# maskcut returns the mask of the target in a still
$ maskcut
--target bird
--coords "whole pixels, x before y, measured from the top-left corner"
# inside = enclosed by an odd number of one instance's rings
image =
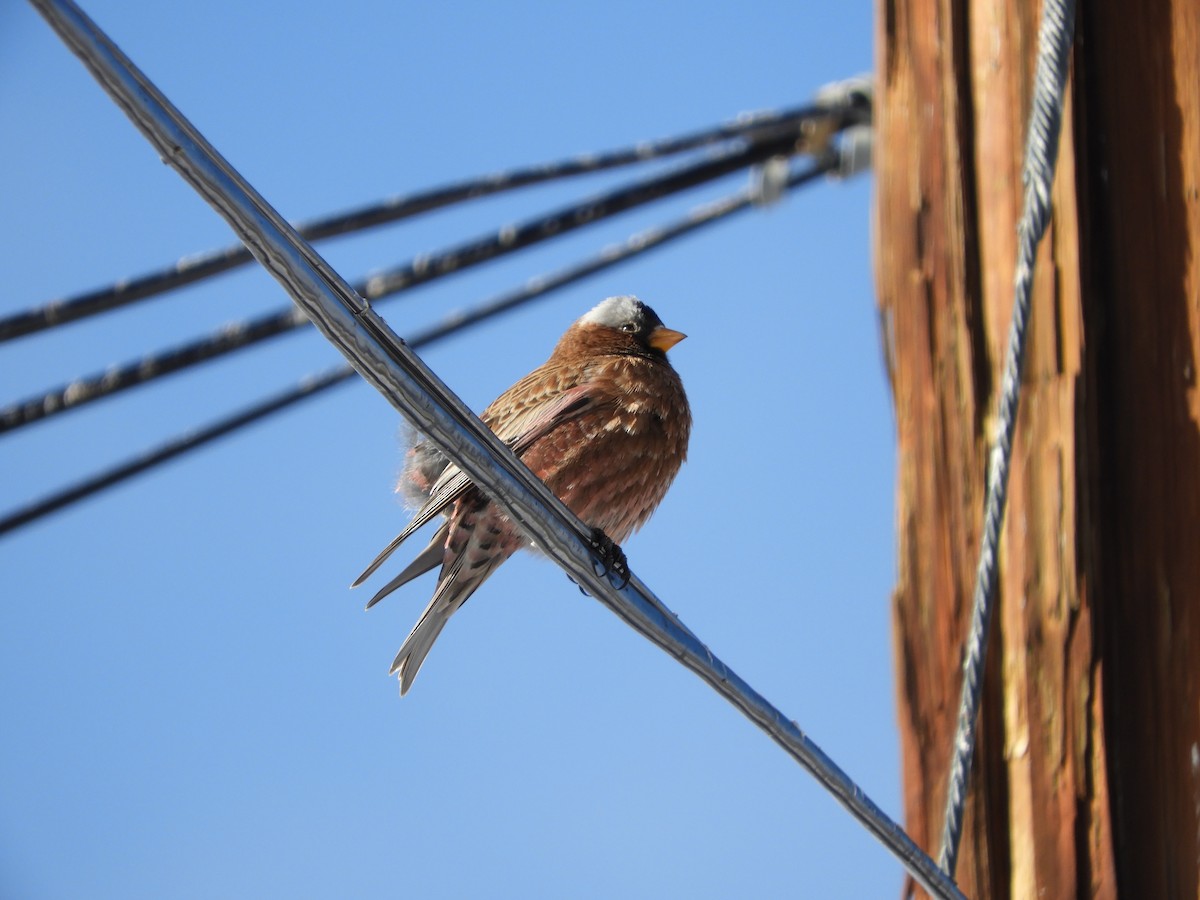
[[[687,336],[665,326],[654,310],[633,295],[608,297],[569,326],[546,361],[504,392],[481,413],[481,420],[593,531],[594,543],[614,568],[629,577],[619,545],[644,524],[659,505],[686,459],[693,416],[680,378],[665,353]],[[367,609],[411,580],[441,565],[432,598],[396,656],[389,673],[399,678],[401,696],[405,695],[448,620],[505,560],[532,543],[499,507],[431,443],[417,439],[409,451],[397,488],[419,507],[412,520],[351,585],[357,587],[370,577],[411,534],[439,516],[444,518],[427,546],[368,602]]]

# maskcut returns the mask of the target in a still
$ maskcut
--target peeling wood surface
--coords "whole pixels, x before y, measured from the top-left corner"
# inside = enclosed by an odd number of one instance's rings
[[[1200,5],[1193,0],[1147,0],[1134,16],[1114,0],[1081,4],[1050,229],[1040,248],[1009,498],[981,727],[958,876],[969,897],[1111,897],[1197,897],[1200,848],[1200,405],[1195,373],[1200,345]],[[876,282],[898,426],[897,555],[894,626],[906,824],[916,841],[936,854],[984,494],[990,419],[1007,337],[1016,231],[1022,201],[1020,171],[1040,7],[1031,1],[881,0],[878,17]]]
[[[1102,0],[1081,24],[1088,52],[1082,72],[1080,98],[1086,105],[1089,163],[1078,189],[1088,197],[1091,228],[1085,256],[1089,297],[1098,319],[1095,362],[1089,373],[1097,417],[1096,590],[1103,599],[1099,651],[1103,658],[1108,778],[1116,827],[1116,873],[1123,892],[1149,897],[1198,897],[1200,861],[1200,515],[1200,407],[1195,376],[1200,348],[1200,3],[1158,0],[1141,5],[1133,16],[1124,4]]]

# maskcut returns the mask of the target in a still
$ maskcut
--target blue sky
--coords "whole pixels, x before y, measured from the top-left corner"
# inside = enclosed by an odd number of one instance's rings
[[[15,897],[339,897],[386,893],[425,897],[893,896],[902,868],[774,744],[694,677],[572,586],[550,562],[524,555],[505,565],[452,622],[403,702],[386,668],[433,589],[427,577],[364,614],[368,594],[346,586],[407,519],[390,489],[403,455],[398,417],[372,389],[355,382],[0,541],[5,590],[0,629],[0,895]],[[426,359],[476,410],[544,358],[568,323],[608,294],[637,293],[689,339],[671,351],[696,415],[689,461],[656,517],[625,546],[634,570],[731,666],[800,725],[894,817],[900,817],[889,599],[894,573],[894,436],[871,280],[870,178],[817,185],[573,287],[505,319],[429,349]],[[158,4],[96,0],[84,8],[279,211],[298,219],[491,171],[688,131],[752,110],[801,104],[822,84],[871,69],[871,5],[519,4]],[[28,6],[0,8],[0,203],[3,209],[3,315],[229,243],[229,229],[154,152]],[[339,361],[316,333],[298,334],[0,438],[0,508],[7,510]],[[139,306],[0,347],[0,400],[8,402],[289,302],[269,276],[250,268]],[[401,335],[744,185],[744,174],[380,304]],[[489,199],[319,246],[350,280],[625,181],[619,172]]]

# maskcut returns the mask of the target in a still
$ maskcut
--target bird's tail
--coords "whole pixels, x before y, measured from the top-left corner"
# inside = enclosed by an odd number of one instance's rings
[[[394,659],[390,673],[399,677],[401,695],[406,694],[434,643],[451,617],[505,558],[501,557],[478,569],[464,573],[462,565],[463,559],[460,557],[444,570],[432,599]]]
[[[449,523],[445,523],[436,533],[424,550],[401,572],[376,593],[364,608],[369,609],[385,597],[400,587],[443,562],[445,541],[449,528]]]

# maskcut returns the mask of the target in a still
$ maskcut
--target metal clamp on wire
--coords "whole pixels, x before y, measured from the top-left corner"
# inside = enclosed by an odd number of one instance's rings
[[[844,180],[868,170],[872,167],[874,134],[872,125],[867,124],[851,126],[843,131],[839,138],[837,150],[837,165],[829,172],[829,177],[838,180]]]
[[[830,177],[843,180],[871,168],[873,145],[872,116],[874,92],[873,78],[864,74],[820,87],[814,94],[814,105],[826,111],[826,115],[813,117],[803,123],[800,146],[805,153],[822,162],[832,157],[837,162],[829,171]],[[789,159],[784,156],[775,156],[751,169],[750,195],[752,202],[759,206],[768,206],[778,201],[787,188],[790,175]]]
[[[839,111],[843,113],[850,124],[868,124],[871,120],[874,96],[874,85],[872,77],[868,74],[862,74],[844,80],[827,84],[818,89],[814,95],[814,103],[831,111]]]
[[[825,85],[815,92],[813,104],[828,111],[827,117],[814,121],[805,136],[805,151],[818,158],[828,152],[833,142],[834,135],[859,126],[870,126],[872,119],[874,90],[871,76],[860,75],[849,79]]]
[[[772,206],[781,198],[787,188],[790,175],[790,162],[787,156],[780,155],[773,157],[751,168],[749,192],[751,202],[760,207]]]

